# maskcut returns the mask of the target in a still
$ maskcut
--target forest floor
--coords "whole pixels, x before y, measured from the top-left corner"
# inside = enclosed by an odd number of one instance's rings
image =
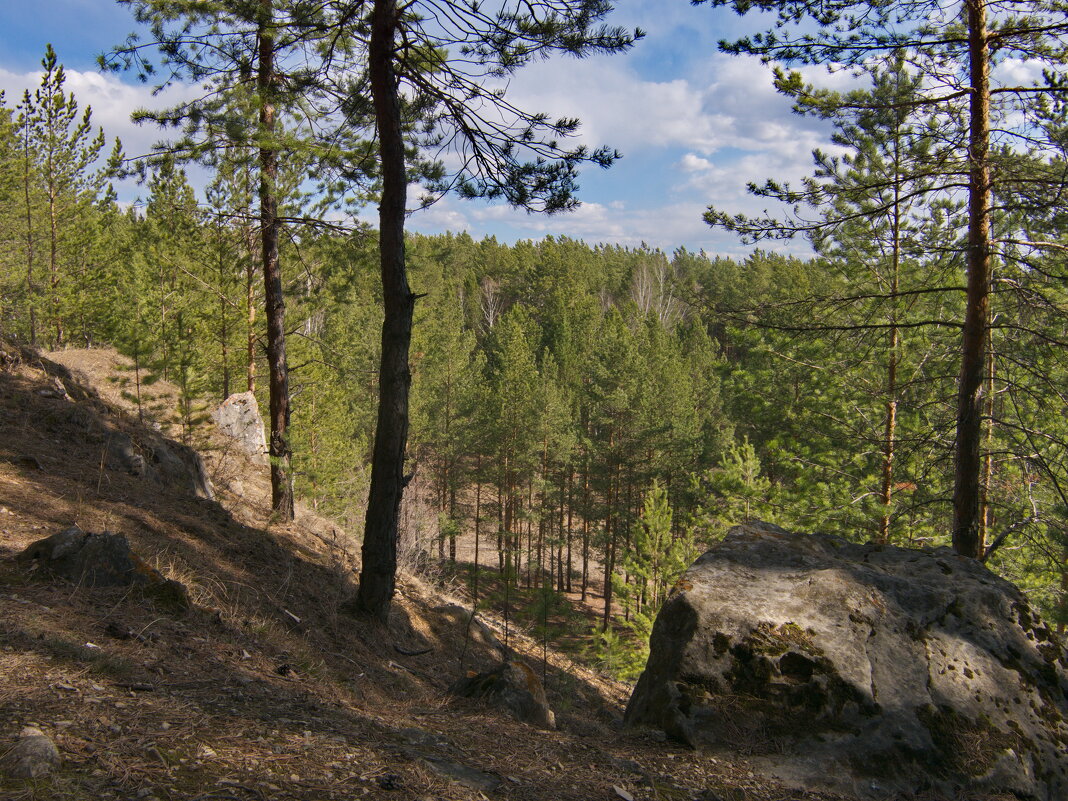
[[[107,466],[107,441],[120,432],[142,443],[155,427],[169,413],[166,384],[151,387],[156,398],[142,423],[129,397],[129,372],[111,350],[70,350],[41,359],[0,342],[0,757],[26,725],[35,724],[56,742],[64,761],[54,776],[33,780],[0,779],[0,799],[69,799],[228,800],[427,799],[787,801],[841,797],[788,788],[750,770],[743,752],[701,756],[648,731],[626,729],[620,721],[630,689],[555,650],[513,631],[509,644],[542,673],[559,729],[540,731],[473,701],[449,698],[448,686],[471,670],[484,670],[499,659],[491,637],[466,635],[460,598],[417,577],[403,576],[387,628],[340,612],[354,592],[357,541],[331,521],[299,508],[297,522],[282,525],[270,520],[267,475],[206,426],[194,436],[216,488],[216,501],[204,500]],[[168,613],[126,590],[84,588],[47,579],[14,557],[32,543],[71,526],[125,534],[136,552],[167,576],[185,584],[195,605],[182,615]],[[503,622],[485,612],[485,624],[500,640]]]

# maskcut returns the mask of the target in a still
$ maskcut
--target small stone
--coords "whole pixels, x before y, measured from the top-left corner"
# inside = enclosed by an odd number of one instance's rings
[[[161,723],[161,729],[165,730],[169,730],[171,728],[171,724],[169,722],[165,721]]]

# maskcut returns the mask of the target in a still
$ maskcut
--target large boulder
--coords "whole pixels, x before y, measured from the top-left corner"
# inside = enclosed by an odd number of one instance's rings
[[[179,582],[167,579],[132,550],[125,536],[109,532],[96,533],[82,531],[76,525],[35,542],[18,555],[18,561],[34,562],[48,573],[85,587],[112,587],[137,586],[158,603],[175,611],[184,611],[191,605],[186,588]]]
[[[765,523],[735,527],[682,576],[654,623],[647,666],[625,711],[627,723],[652,726],[697,748],[741,750],[778,777],[806,788],[842,790],[875,798],[904,797],[925,791],[950,797],[963,793],[1010,793],[1021,799],[1060,801],[1068,797],[1068,660],[1057,636],[1039,618],[1020,591],[982,566],[945,548],[917,550],[871,544],[857,545],[832,536],[792,534]]]
[[[536,673],[529,665],[517,658],[504,662],[489,670],[462,678],[450,688],[450,693],[457,696],[481,699],[497,707],[502,708],[517,719],[543,729],[556,729],[554,712],[549,708],[543,685]]]
[[[223,432],[232,438],[241,449],[249,455],[253,462],[264,465],[269,463],[264,424],[255,395],[251,391],[231,395],[212,413],[212,417]]]
[[[161,484],[203,499],[214,500],[214,492],[210,478],[202,458],[199,453],[189,446],[168,440],[159,435],[143,432],[138,443],[127,433],[120,431],[112,431],[107,434],[106,460],[109,467],[140,477],[149,477]]]
[[[160,438],[156,438],[150,445],[150,460],[152,476],[162,484],[187,492],[198,498],[214,501],[214,490],[204,462],[199,453],[189,446]]]
[[[22,729],[19,738],[12,748],[0,758],[0,769],[14,779],[37,779],[51,774],[61,763],[61,756],[56,746],[51,739],[35,726],[27,726]]]

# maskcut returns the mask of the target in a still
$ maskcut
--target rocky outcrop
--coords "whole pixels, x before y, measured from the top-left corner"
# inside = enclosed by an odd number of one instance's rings
[[[114,470],[121,470],[133,476],[150,478],[160,484],[200,498],[210,500],[214,499],[214,491],[202,458],[193,448],[146,432],[138,443],[127,433],[117,430],[106,433],[106,460],[108,467]]]
[[[153,478],[162,484],[175,487],[196,497],[208,500],[214,500],[214,491],[203,460],[199,453],[192,448],[160,437],[148,443],[150,471]]]
[[[46,571],[80,586],[93,587],[138,586],[163,606],[182,611],[190,606],[188,595],[182,583],[167,579],[132,551],[125,536],[108,532],[98,533],[85,532],[76,527],[71,527],[63,531],[31,544],[17,558],[23,562],[36,562]]]
[[[222,432],[233,438],[238,445],[257,464],[265,465],[269,464],[264,425],[255,395],[250,391],[229,396],[211,415]]]
[[[742,750],[779,777],[806,787],[823,787],[883,798],[927,791],[954,797],[959,793],[1011,793],[1018,798],[1051,801],[1068,798],[1068,659],[1061,643],[1016,587],[946,548],[922,550],[855,544],[830,536],[792,534],[764,523],[735,527],[684,574],[655,621],[648,663],[629,701],[625,721],[663,729],[670,736],[700,748]]]
[[[519,660],[510,660],[503,663],[490,670],[463,678],[449,689],[453,695],[482,699],[505,710],[517,719],[544,729],[555,729],[555,715],[549,707],[542,682],[530,666]]]

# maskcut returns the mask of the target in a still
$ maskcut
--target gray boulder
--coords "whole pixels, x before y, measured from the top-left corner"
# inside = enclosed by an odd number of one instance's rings
[[[465,677],[453,685],[449,690],[453,695],[482,699],[505,710],[517,719],[544,729],[555,729],[555,715],[549,707],[542,683],[533,669],[523,661],[513,659],[502,663],[490,670]]]
[[[214,500],[214,491],[202,458],[194,449],[188,446],[158,437],[150,446],[152,474],[155,479],[165,485],[175,487],[196,497],[209,500]]]
[[[258,464],[265,465],[269,464],[264,424],[258,408],[257,401],[252,391],[229,396],[211,415],[221,430],[230,437]]]
[[[832,536],[792,534],[765,523],[736,526],[681,577],[654,624],[649,661],[633,692],[624,717],[627,723],[655,727],[697,748],[744,750],[764,769],[801,787],[847,791],[878,799],[924,792],[956,797],[961,793],[1005,793],[1037,801],[1068,799],[1068,659],[1059,638],[1040,619],[1021,592],[980,565],[945,548],[916,550],[870,544],[860,546]]]
[[[196,497],[210,500],[214,499],[214,491],[202,458],[193,448],[147,432],[142,433],[140,444],[136,443],[130,435],[121,431],[112,431],[107,434],[106,454],[108,466],[138,477],[149,477],[159,483],[191,494]],[[141,454],[142,449],[147,456]]]
[[[37,779],[52,773],[61,761],[59,751],[51,739],[35,726],[26,726],[21,730],[19,738],[13,747],[6,754],[0,764],[6,774],[15,779]]]

